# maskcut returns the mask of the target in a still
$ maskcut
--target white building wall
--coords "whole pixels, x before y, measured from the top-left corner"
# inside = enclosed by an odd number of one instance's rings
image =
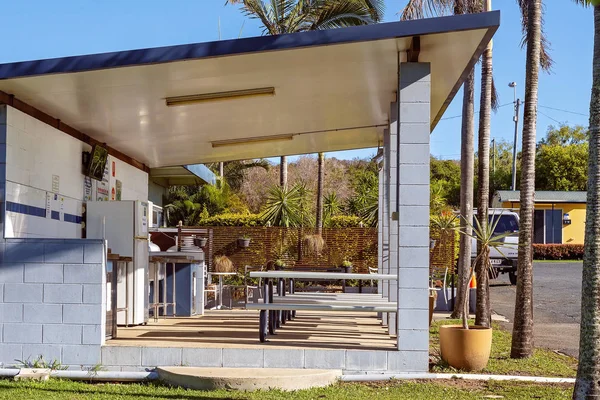
[[[9,106],[3,106],[5,110],[6,134],[5,144],[6,178],[5,206],[6,214],[4,231],[5,237],[32,238],[36,237],[55,238],[82,238],[81,220],[84,201],[84,178],[82,164],[82,152],[92,150],[90,146],[52,127]],[[122,183],[122,200],[148,200],[148,174],[111,156],[108,161],[109,175],[109,199],[112,199],[112,189],[116,189],[117,179]],[[96,199],[96,181],[92,180],[92,198]]]

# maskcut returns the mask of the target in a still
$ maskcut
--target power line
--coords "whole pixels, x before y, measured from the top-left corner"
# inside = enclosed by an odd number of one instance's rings
[[[538,107],[561,112],[577,115],[586,117],[590,116],[587,114],[553,107],[538,105]],[[456,115],[448,117],[443,118],[440,120],[449,120],[458,118],[462,117],[462,114],[458,114],[460,115]],[[498,106],[498,108],[502,108],[503,107],[514,104],[514,102],[509,102],[511,103],[506,103],[502,105]],[[547,115],[542,113],[542,115],[543,115],[557,122],[558,124],[558,121]],[[480,111],[476,111],[473,113],[478,114],[479,112]],[[525,104],[524,102],[521,104]]]
[[[559,124],[559,125],[564,123],[562,122],[557,120],[551,117],[539,110],[538,109],[538,113],[546,117]]]
[[[443,118],[440,120],[448,120],[462,117],[462,114],[459,114],[461,115],[457,115]],[[509,105],[513,105],[515,103],[513,102],[509,102],[511,103],[506,103],[501,105],[497,107],[498,109]],[[473,112],[476,114],[477,114],[480,112],[478,111]]]
[[[552,110],[568,113],[583,116],[588,117],[588,114],[581,113],[573,111],[566,110],[562,109],[539,105],[539,107]]]

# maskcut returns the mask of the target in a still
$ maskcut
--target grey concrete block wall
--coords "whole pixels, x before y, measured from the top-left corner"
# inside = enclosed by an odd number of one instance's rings
[[[194,367],[259,368],[340,369],[348,374],[399,372],[425,372],[429,364],[423,364],[423,357],[428,354],[427,343],[423,342],[423,332],[403,333],[403,343],[414,345],[414,348],[400,351],[374,350],[313,349],[273,348],[196,348],[182,347],[172,348],[162,347],[102,346],[101,364],[109,370],[126,371],[140,371],[160,365],[178,365]]]
[[[14,365],[16,359],[34,359],[41,355],[48,361],[54,360],[74,367],[94,365],[101,362],[101,346],[104,341],[105,316],[101,302],[106,298],[106,291],[103,242],[98,240],[26,239],[7,239],[0,242],[0,365],[7,366]]]
[[[429,151],[430,119],[430,65],[426,63],[401,63],[399,74],[398,109],[398,178],[399,209],[396,223],[399,232],[398,243],[398,253],[399,279],[396,285],[399,300],[397,317],[398,321],[397,347],[399,351],[389,355],[386,369],[400,371],[428,371],[428,346],[429,342],[428,319],[429,233],[429,202],[430,156]]]

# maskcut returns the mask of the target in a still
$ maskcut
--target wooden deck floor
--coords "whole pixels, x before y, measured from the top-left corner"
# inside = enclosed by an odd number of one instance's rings
[[[260,343],[258,337],[258,312],[242,310],[216,310],[207,312],[204,316],[181,318],[161,318],[158,322],[150,321],[148,325],[118,329],[118,338],[106,341],[107,346],[191,347],[212,348],[312,348],[335,349],[387,350],[395,350],[395,339],[389,336],[374,313],[339,313],[317,312],[299,312],[295,320],[287,323],[273,336],[269,336],[269,343]]]

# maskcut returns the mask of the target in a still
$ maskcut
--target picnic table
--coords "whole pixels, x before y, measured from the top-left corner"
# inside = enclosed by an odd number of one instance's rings
[[[311,293],[305,292],[296,294],[294,290],[294,280],[341,280],[345,279],[366,280],[397,280],[397,274],[372,274],[329,272],[277,271],[254,271],[249,273],[250,278],[263,278],[264,303],[247,304],[246,308],[252,310],[259,310],[259,338],[261,342],[267,341],[267,336],[275,334],[278,328],[295,317],[295,312],[303,310],[316,311],[355,312],[397,312],[397,303],[388,301],[379,294],[323,293]],[[277,282],[279,297],[274,297],[273,282]],[[289,286],[289,294],[286,294],[286,286]],[[285,280],[289,280],[289,285],[286,284]]]

